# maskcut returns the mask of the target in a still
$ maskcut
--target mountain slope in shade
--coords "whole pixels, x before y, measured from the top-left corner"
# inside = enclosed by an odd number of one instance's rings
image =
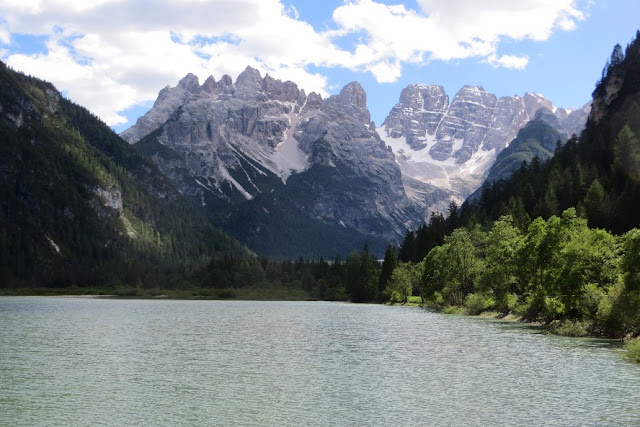
[[[49,83],[17,73],[0,63],[0,149],[0,283],[5,287],[13,284],[54,285],[64,286],[75,283],[84,285],[140,281],[162,272],[178,271],[212,255],[248,255],[247,249],[223,233],[214,229],[184,201],[171,182],[159,172],[153,163],[141,155],[85,109],[68,101]]]

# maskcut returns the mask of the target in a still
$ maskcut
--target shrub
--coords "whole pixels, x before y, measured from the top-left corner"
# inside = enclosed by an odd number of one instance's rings
[[[462,314],[464,313],[464,309],[458,306],[450,306],[452,305],[444,307],[443,312],[446,314]]]
[[[539,293],[533,293],[528,295],[516,306],[514,311],[525,320],[535,321],[539,319],[541,314],[545,308],[545,304],[544,297]]]
[[[565,306],[559,298],[553,297],[544,297],[544,310],[542,316],[546,323],[548,323],[554,320],[561,318],[565,314],[566,310]]]
[[[563,321],[552,322],[549,326],[547,330],[552,333],[558,335],[573,337],[582,337],[588,335],[588,330],[590,325],[588,321],[570,320],[561,320]]]
[[[633,363],[640,363],[640,338],[636,338],[632,339],[625,340],[625,347],[627,351],[624,357],[629,361]]]
[[[509,312],[510,311],[515,311],[518,305],[519,301],[519,299],[517,295],[513,293],[509,293],[505,296],[506,306]]]
[[[481,313],[494,306],[495,302],[493,298],[488,295],[481,293],[472,293],[467,295],[464,302],[464,305],[468,313],[472,315],[476,315]]]

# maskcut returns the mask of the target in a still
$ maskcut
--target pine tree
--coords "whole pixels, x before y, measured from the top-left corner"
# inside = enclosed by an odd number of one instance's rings
[[[605,192],[600,182],[596,179],[592,183],[587,191],[584,201],[584,205],[587,216],[589,226],[591,227],[604,228],[607,222],[607,209],[605,201]]]
[[[398,259],[396,253],[396,248],[391,244],[389,244],[386,249],[378,284],[378,290],[381,294],[385,289],[392,275],[394,270],[398,265]]]

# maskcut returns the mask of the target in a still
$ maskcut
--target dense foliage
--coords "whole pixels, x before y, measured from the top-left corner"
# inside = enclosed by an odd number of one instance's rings
[[[253,288],[261,290],[276,289],[284,289],[297,294],[303,293],[308,299],[336,300],[360,302],[375,301],[385,301],[389,298],[385,291],[386,285],[382,288],[380,282],[381,266],[366,246],[361,252],[354,251],[344,260],[337,258],[330,262],[323,260],[309,261],[301,258],[296,261],[280,261],[252,258],[230,258],[214,259],[198,273],[194,279],[201,289],[210,289],[227,291],[240,292],[245,288]]]
[[[517,314],[526,320],[543,322],[556,332],[569,335],[593,334],[619,337],[640,334],[640,229],[633,229],[621,236],[616,236],[605,230],[588,227],[586,219],[578,216],[575,208],[569,208],[560,216],[551,216],[547,221],[538,216],[524,232],[515,223],[511,216],[502,216],[486,232],[477,224],[457,228],[444,238],[444,243],[431,249],[420,263],[403,263],[393,271],[389,292],[404,292],[403,301],[412,293],[421,296],[429,306],[445,310],[451,307],[464,307],[469,314],[478,314],[484,311]]]

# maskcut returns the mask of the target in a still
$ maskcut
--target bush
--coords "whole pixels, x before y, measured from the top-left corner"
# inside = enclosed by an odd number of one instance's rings
[[[517,295],[513,293],[508,293],[505,298],[506,304],[506,308],[510,311],[515,311],[518,305],[519,301],[519,299]]]
[[[588,330],[590,325],[588,321],[568,320],[563,320],[561,321],[553,322],[549,325],[547,330],[552,333],[558,335],[573,337],[582,337],[588,335]]]
[[[565,314],[566,310],[565,306],[559,298],[553,297],[544,297],[544,310],[541,314],[545,322],[549,323],[554,320],[559,319]]]
[[[629,339],[625,341],[625,347],[627,351],[624,357],[629,361],[636,364],[640,363],[640,338],[633,339]]]
[[[450,306],[452,305],[444,307],[443,312],[446,314],[464,314],[464,309],[458,306]]]
[[[464,305],[468,313],[472,315],[477,315],[485,311],[494,306],[495,302],[494,299],[487,295],[482,293],[473,293],[466,296],[464,303]]]

